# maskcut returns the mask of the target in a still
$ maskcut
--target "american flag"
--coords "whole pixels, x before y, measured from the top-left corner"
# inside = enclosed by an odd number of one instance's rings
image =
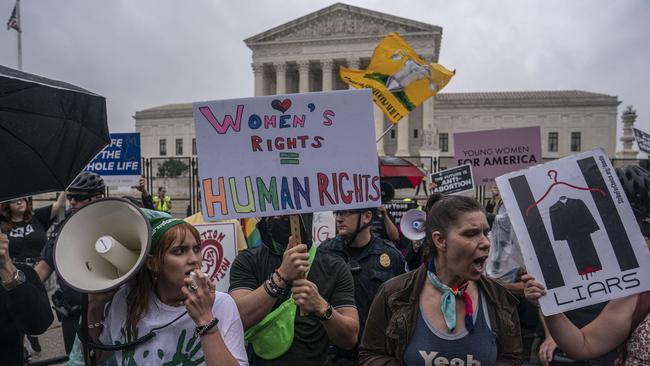
[[[20,31],[20,26],[19,28],[18,20],[16,14],[17,10],[15,5],[12,12],[12,13],[7,23],[7,30],[9,30],[12,28],[16,30],[16,31]]]

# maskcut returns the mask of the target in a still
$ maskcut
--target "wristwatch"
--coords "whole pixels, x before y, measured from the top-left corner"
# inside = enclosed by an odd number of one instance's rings
[[[8,291],[16,287],[25,282],[26,282],[26,278],[24,273],[19,269],[16,269],[16,271],[12,279],[8,281],[1,281],[1,283],[4,289]]]
[[[328,306],[324,313],[321,315],[317,315],[318,319],[322,321],[326,321],[332,318],[333,314],[333,309],[331,305],[331,304],[328,303]]]

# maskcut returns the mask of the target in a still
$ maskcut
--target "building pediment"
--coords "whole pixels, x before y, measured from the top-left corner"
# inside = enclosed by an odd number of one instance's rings
[[[244,40],[249,47],[266,44],[294,42],[315,41],[334,39],[368,37],[382,37],[391,32],[397,32],[402,35],[421,34],[441,35],[442,28],[432,25],[349,5],[338,3],[279,26]]]

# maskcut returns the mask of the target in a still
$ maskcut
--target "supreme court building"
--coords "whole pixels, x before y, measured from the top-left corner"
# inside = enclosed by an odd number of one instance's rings
[[[453,133],[458,132],[513,127],[541,126],[543,158],[556,158],[599,147],[603,147],[611,158],[616,156],[616,130],[618,98],[610,95],[574,90],[529,91],[462,93],[440,93],[427,101],[402,120],[377,146],[378,155],[440,157],[441,166],[451,166],[454,148]],[[346,89],[348,86],[337,76],[340,65],[359,70],[367,66],[374,49],[383,37],[391,32],[398,32],[426,62],[438,62],[442,36],[441,27],[344,4],[338,3],[243,40],[252,51],[252,71],[254,75],[254,96]],[[192,111],[190,103],[164,105],[135,112],[136,129],[141,135],[143,157],[187,156],[196,154]],[[380,135],[391,124],[376,106],[374,112],[376,135]],[[630,142],[626,157],[636,157]]]

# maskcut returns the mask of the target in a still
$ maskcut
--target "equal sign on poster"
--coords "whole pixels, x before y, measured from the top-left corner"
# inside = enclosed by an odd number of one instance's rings
[[[540,299],[541,309],[546,316],[641,292],[650,289],[650,254],[619,180],[604,150],[597,149],[498,177],[496,181],[523,252],[527,270],[546,286],[548,294]]]

